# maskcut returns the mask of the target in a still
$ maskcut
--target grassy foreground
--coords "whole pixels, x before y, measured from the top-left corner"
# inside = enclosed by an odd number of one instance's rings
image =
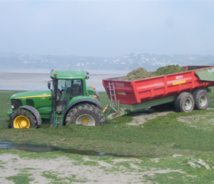
[[[198,111],[194,111],[190,113],[170,113],[165,116],[160,116],[153,119],[147,120],[147,122],[142,125],[136,126],[131,126],[126,123],[133,120],[131,116],[126,116],[107,122],[104,126],[94,127],[90,127],[78,125],[70,125],[57,128],[50,127],[50,124],[43,124],[41,128],[35,129],[7,129],[8,121],[8,117],[5,115],[10,105],[9,97],[15,91],[1,91],[0,96],[2,104],[0,111],[0,140],[9,141],[22,144],[32,144],[54,146],[65,148],[72,148],[80,150],[92,150],[107,153],[113,153],[121,155],[132,155],[150,157],[163,157],[178,154],[188,155],[193,154],[202,154],[204,153],[212,155],[214,150],[213,124],[208,122],[209,120],[213,118],[213,110]],[[194,125],[200,128],[189,126],[188,123],[181,122],[178,117],[183,117],[183,119],[189,119],[191,126],[198,119],[199,124]],[[101,99],[103,104],[106,104],[107,98],[106,94],[102,92]]]
[[[7,124],[8,117],[6,115],[7,110],[10,106],[10,102],[9,97],[16,91],[0,91],[0,98],[1,102],[0,111],[0,141],[10,141],[14,143],[55,146],[63,148],[71,148],[81,150],[92,150],[100,152],[117,154],[122,155],[128,155],[141,156],[137,159],[130,159],[116,163],[114,161],[117,157],[88,157],[90,161],[86,161],[84,156],[68,154],[59,152],[51,153],[31,153],[13,150],[4,150],[0,149],[0,156],[6,154],[12,153],[30,159],[38,158],[39,159],[49,158],[68,157],[69,159],[78,161],[91,167],[98,166],[102,168],[104,173],[120,172],[125,173],[145,173],[138,181],[142,182],[161,183],[210,183],[214,182],[214,114],[214,110],[195,111],[190,113],[170,113],[164,116],[158,116],[153,119],[147,119],[146,123],[134,127],[127,123],[133,120],[132,116],[126,116],[107,122],[104,126],[96,127],[88,127],[75,125],[71,125],[57,128],[50,127],[50,124],[43,124],[41,128],[37,129],[8,129]],[[28,171],[23,176],[21,171],[20,173],[9,179],[13,181],[19,181],[24,178],[31,178]],[[102,104],[106,104],[108,100],[106,94],[102,92],[101,96]],[[55,176],[49,172],[44,172],[43,176],[53,180]],[[91,181],[86,178],[78,180],[75,175],[72,182],[84,182]],[[106,162],[111,167],[105,167],[100,165],[100,161]],[[60,183],[64,183],[64,179],[60,178],[56,179]],[[146,171],[158,171],[148,174]],[[213,102],[211,99],[211,106],[213,106]],[[213,93],[211,97],[213,100]]]
[[[134,158],[119,158],[106,156],[102,157],[83,156],[79,155],[67,154],[59,152],[43,153],[33,153],[16,150],[9,151],[5,150],[0,150],[0,158],[1,168],[0,180],[6,182],[11,181],[17,184],[24,183],[22,184],[35,183],[58,183],[62,184],[67,183],[160,183],[167,184],[165,183],[176,184],[204,184],[213,183],[214,179],[213,173],[214,156],[204,156],[200,155],[192,157],[190,156],[186,157],[179,155],[172,157],[168,157],[152,159],[144,157],[136,159]],[[1,176],[4,172],[4,178]]]

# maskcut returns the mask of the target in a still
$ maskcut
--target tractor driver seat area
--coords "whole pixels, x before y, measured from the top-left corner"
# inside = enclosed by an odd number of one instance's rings
[[[80,85],[73,85],[72,90],[72,94],[70,95],[74,96],[78,96],[82,95],[82,89]]]
[[[79,96],[83,95],[82,85],[80,84],[75,84],[71,87],[67,88],[66,92],[67,98],[70,98],[71,100],[72,97]]]
[[[64,92],[63,92],[59,90],[57,92],[56,109],[56,112],[61,113],[63,110],[64,105],[65,107],[64,99],[63,101]]]
[[[58,89],[57,90],[57,103],[61,98],[62,92]]]
[[[70,100],[74,97],[83,95],[83,84],[82,80],[77,79],[73,80],[66,80],[64,85],[57,86],[62,88],[59,88],[63,90],[58,90],[57,93],[56,110],[58,113],[62,113],[64,110],[64,109],[68,104]],[[62,86],[66,86],[64,87],[60,87]]]

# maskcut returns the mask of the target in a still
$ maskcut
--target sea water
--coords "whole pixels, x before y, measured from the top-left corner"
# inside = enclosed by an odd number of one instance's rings
[[[0,71],[0,90],[28,90],[26,91],[35,90],[48,90],[47,83],[51,80],[49,71],[22,71],[18,70],[16,71]],[[112,78],[121,76],[125,76],[129,71],[121,70],[108,70],[110,71],[102,70],[88,70],[90,78],[85,82],[87,82],[87,86],[90,86],[95,87],[97,91],[105,91],[105,90],[102,83],[102,79]]]

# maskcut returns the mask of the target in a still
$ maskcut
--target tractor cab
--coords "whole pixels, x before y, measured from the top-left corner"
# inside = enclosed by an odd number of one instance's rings
[[[55,101],[55,105],[56,109],[55,109],[57,113],[61,113],[65,110],[64,109],[68,104],[70,100],[74,97],[78,96],[82,96],[83,94],[83,81],[80,79],[57,79],[59,80],[54,80],[54,90],[53,97],[54,95],[56,99],[53,101]]]
[[[88,74],[84,71],[51,71],[51,76],[53,83],[53,88],[51,89],[52,99],[51,123],[52,126],[58,126],[63,125],[63,117],[67,107],[72,100],[72,99],[76,97],[82,96],[86,93],[85,87],[86,89],[85,80],[90,77],[88,77]]]
[[[83,103],[86,98],[90,98],[90,100],[97,100],[96,92],[94,89],[86,87],[86,81],[89,77],[87,72],[80,70],[76,70],[74,71],[53,71],[51,72],[51,76],[53,83],[53,88],[51,89],[52,97],[52,102],[51,121],[51,125],[54,126],[59,127],[57,126],[65,125],[66,121],[65,120],[66,115],[71,106],[72,106],[79,102]],[[92,96],[89,95],[91,94]]]

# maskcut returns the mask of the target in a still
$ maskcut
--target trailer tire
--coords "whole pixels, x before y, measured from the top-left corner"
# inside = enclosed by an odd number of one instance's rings
[[[206,109],[208,107],[209,103],[209,96],[206,90],[202,89],[198,89],[200,90],[197,90],[193,92],[193,96],[195,101],[195,109],[202,110]]]
[[[18,128],[22,129],[27,128],[37,128],[37,122],[35,116],[29,111],[25,109],[17,108],[19,109],[17,109],[11,114],[8,127],[11,128]]]
[[[102,112],[99,108],[94,105],[90,104],[80,104],[70,109],[67,114],[65,120],[65,125],[67,125],[71,123],[74,124],[79,124],[87,126],[99,126],[104,124],[104,117]]]
[[[181,95],[180,93],[176,99],[175,104],[175,110],[178,112],[189,112],[193,111],[195,102],[194,101],[193,95],[190,93],[186,92],[182,92]]]

